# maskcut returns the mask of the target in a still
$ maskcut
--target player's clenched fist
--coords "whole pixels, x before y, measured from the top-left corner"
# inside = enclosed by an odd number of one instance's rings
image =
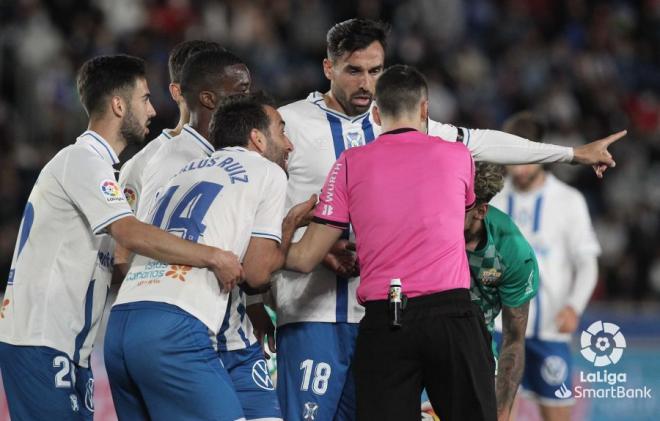
[[[234,253],[225,251],[216,248],[214,251],[213,263],[209,267],[214,273],[220,285],[223,287],[224,291],[229,291],[244,278],[244,274],[243,269],[237,257]]]

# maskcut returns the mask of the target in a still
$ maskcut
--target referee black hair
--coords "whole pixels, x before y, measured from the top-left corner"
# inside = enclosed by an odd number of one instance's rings
[[[396,117],[413,112],[421,100],[428,97],[428,86],[425,78],[416,68],[406,65],[394,65],[385,70],[376,83],[375,94],[375,101],[381,114],[391,117]]]

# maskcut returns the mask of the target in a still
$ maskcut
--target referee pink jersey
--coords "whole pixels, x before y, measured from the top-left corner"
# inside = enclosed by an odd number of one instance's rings
[[[461,143],[447,142],[412,129],[400,129],[381,134],[374,142],[362,147],[348,149],[341,154],[328,175],[316,209],[314,221],[345,229],[351,224],[355,233],[361,276],[357,294],[360,302],[387,299],[390,279],[401,278],[404,292],[410,298],[458,288],[469,288],[470,280],[464,240],[464,225],[465,211],[474,205],[474,165],[468,149]]]

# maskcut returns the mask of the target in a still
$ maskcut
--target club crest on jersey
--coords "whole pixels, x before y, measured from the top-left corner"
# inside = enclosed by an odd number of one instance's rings
[[[316,414],[319,407],[320,406],[316,403],[312,402],[307,402],[304,404],[303,411],[303,420],[308,421],[314,421],[316,418]]]
[[[103,195],[108,203],[113,203],[124,202],[125,200],[124,196],[119,185],[113,180],[103,180],[100,185],[100,189]]]
[[[177,279],[183,282],[186,282],[185,276],[192,268],[191,266],[181,265],[170,265],[170,269],[165,274],[165,275],[174,279]]]
[[[123,191],[126,200],[131,208],[131,209],[135,210],[135,205],[137,201],[137,194],[135,190],[134,189],[130,187],[126,187]]]
[[[493,268],[486,270],[482,271],[481,276],[481,281],[483,285],[492,285],[496,283],[500,278],[502,274],[501,272],[494,268]]]
[[[363,136],[360,132],[348,132],[345,136],[346,142],[348,147],[350,148],[364,145]]]

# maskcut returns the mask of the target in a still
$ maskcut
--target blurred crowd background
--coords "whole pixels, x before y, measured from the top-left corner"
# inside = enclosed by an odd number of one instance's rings
[[[523,109],[534,110],[549,128],[545,141],[567,145],[579,145],[625,128],[629,135],[612,148],[618,165],[601,181],[587,168],[565,165],[555,166],[552,171],[585,193],[603,250],[600,279],[594,299],[659,300],[660,290],[660,0],[500,0],[350,0],[238,0],[216,1],[186,0],[0,0],[0,278],[4,289],[24,204],[42,166],[61,148],[73,142],[87,124],[75,90],[75,72],[86,59],[99,54],[128,53],[148,60],[149,82],[158,116],[152,121],[151,136],[155,137],[162,128],[174,126],[179,116],[168,92],[167,55],[172,46],[185,39],[212,39],[240,54],[250,66],[255,88],[266,90],[284,103],[303,98],[311,91],[329,89],[321,68],[327,30],[336,22],[352,17],[380,19],[392,24],[386,64],[403,63],[417,65],[428,78],[431,90],[431,112],[433,119],[468,127],[497,129],[508,115]]]

